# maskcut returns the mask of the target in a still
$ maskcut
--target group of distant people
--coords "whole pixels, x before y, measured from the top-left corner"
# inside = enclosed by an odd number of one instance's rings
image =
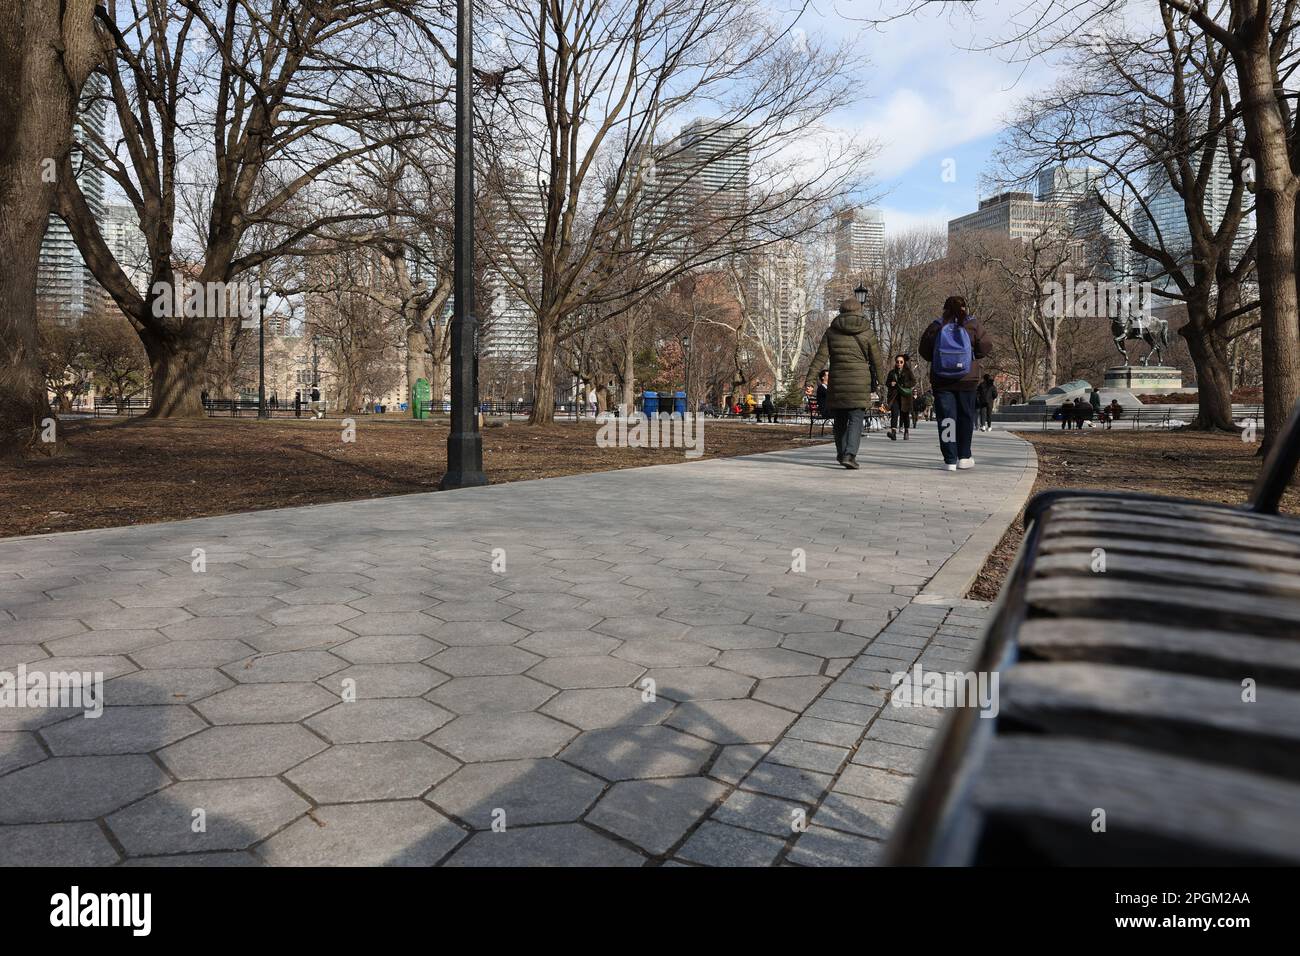
[[[1087,400],[1077,396],[1073,401],[1066,400],[1055,412],[1053,418],[1061,422],[1061,430],[1082,429],[1085,423],[1089,423],[1095,419],[1107,429],[1111,428],[1114,421],[1122,417],[1125,411],[1118,401],[1114,399],[1107,405],[1103,406],[1099,390],[1093,387]]]
[[[727,413],[735,417],[743,418],[752,417],[757,423],[765,419],[770,423],[776,423],[776,409],[770,394],[764,394],[761,402],[756,400],[752,394],[747,393],[742,398],[739,394],[731,396],[728,400]]]

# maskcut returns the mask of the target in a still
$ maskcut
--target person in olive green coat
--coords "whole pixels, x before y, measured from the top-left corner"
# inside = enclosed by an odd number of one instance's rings
[[[832,415],[838,462],[847,469],[859,468],[856,458],[859,448],[866,408],[870,406],[883,369],[882,352],[857,300],[847,297],[841,302],[839,312],[821,339],[817,352],[810,364],[804,391],[811,396],[816,379],[829,360],[830,378],[826,404]]]

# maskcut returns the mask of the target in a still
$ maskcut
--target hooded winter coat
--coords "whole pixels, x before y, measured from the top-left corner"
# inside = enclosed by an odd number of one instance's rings
[[[805,386],[811,387],[829,362],[830,376],[826,405],[829,409],[864,409],[871,405],[871,392],[877,388],[883,366],[882,351],[860,307],[849,309],[846,301],[821,340],[817,352],[810,364]]]

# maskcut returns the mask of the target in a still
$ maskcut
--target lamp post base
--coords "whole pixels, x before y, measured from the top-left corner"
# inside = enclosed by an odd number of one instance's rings
[[[441,490],[483,486],[488,484],[488,480],[481,468],[465,467],[464,463],[482,461],[482,436],[478,431],[465,434],[451,434],[448,439],[448,468],[439,485]]]

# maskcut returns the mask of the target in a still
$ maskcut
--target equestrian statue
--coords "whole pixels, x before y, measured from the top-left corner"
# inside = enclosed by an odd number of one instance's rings
[[[1140,339],[1145,341],[1151,348],[1142,361],[1142,366],[1148,366],[1152,357],[1162,358],[1163,350],[1169,346],[1169,322],[1165,319],[1138,314],[1112,318],[1111,323],[1112,335],[1117,349],[1124,358],[1125,368],[1131,365],[1125,346],[1126,341]]]

